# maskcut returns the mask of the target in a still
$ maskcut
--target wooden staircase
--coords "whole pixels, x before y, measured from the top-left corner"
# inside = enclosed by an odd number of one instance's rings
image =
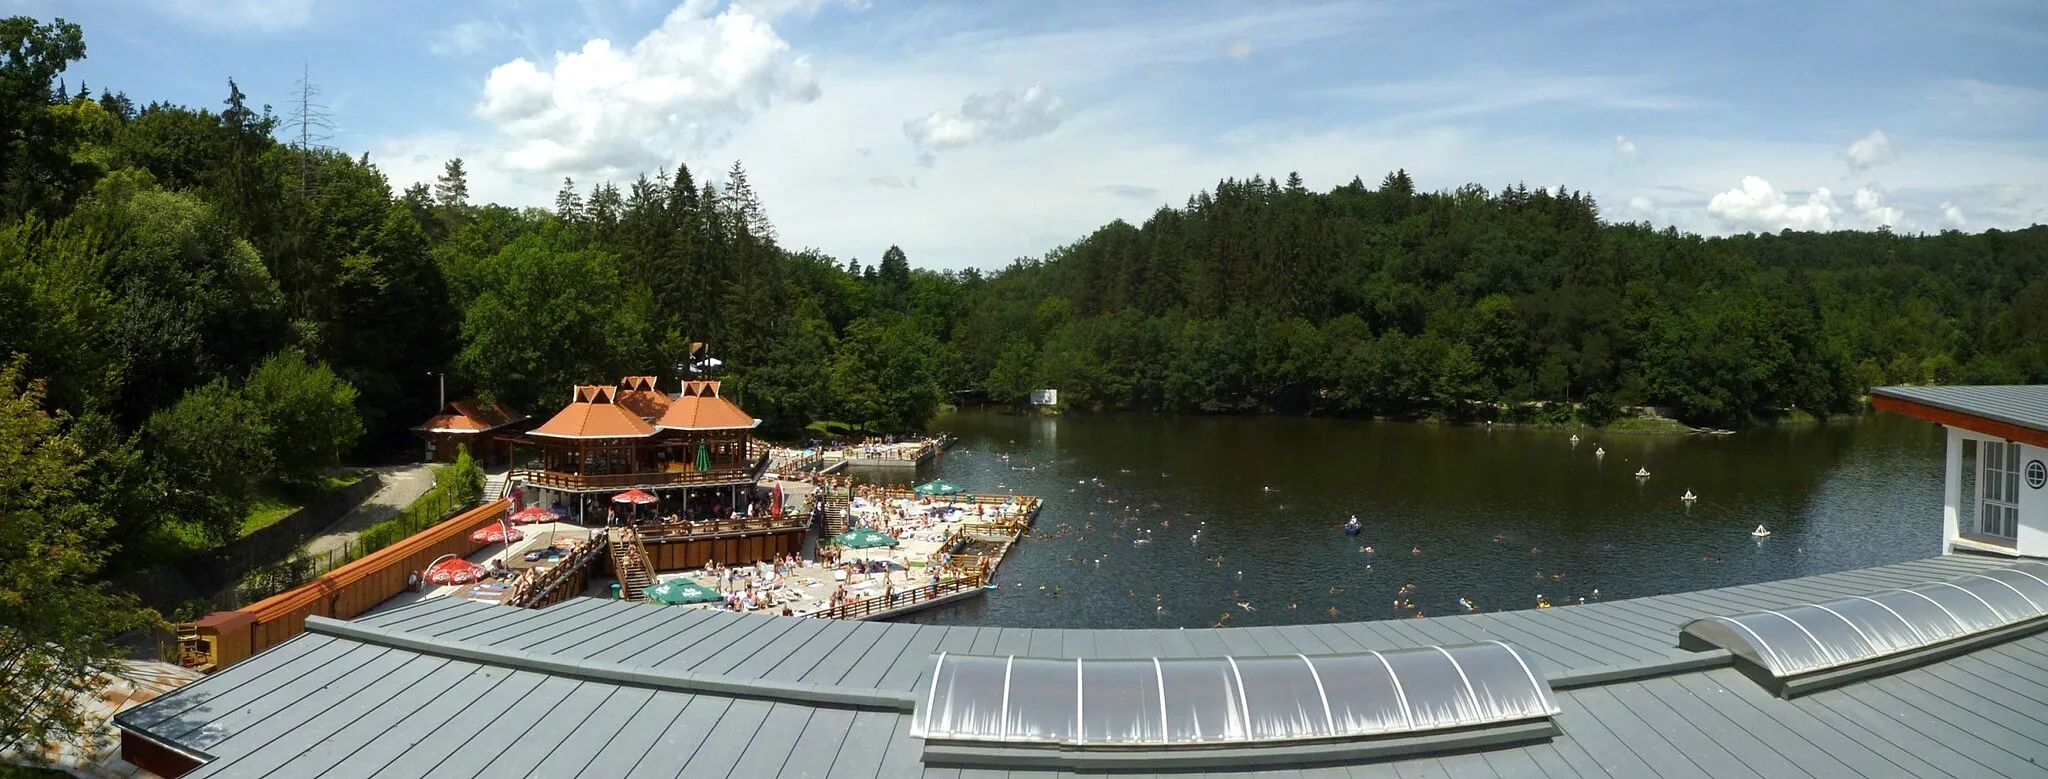
[[[609,529],[609,545],[613,569],[621,588],[621,599],[632,602],[641,602],[645,600],[645,590],[654,584],[653,566],[636,530],[629,527]]]
[[[847,494],[842,490],[826,490],[819,499],[822,504],[825,522],[825,533],[828,538],[844,533],[848,530],[849,501]]]

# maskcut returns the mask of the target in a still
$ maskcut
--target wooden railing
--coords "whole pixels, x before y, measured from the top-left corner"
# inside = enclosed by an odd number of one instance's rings
[[[592,539],[585,542],[559,563],[545,570],[536,567],[527,569],[513,582],[503,602],[509,605],[525,608],[538,608],[556,603],[580,593],[581,587],[571,581],[581,578],[586,581],[589,570],[599,558],[609,554],[609,539],[606,533],[594,533]]]
[[[936,583],[896,590],[891,597],[879,593],[867,598],[825,608],[806,616],[822,618],[861,620],[979,589],[984,585],[979,574],[971,571],[945,578]]]
[[[644,524],[635,527],[645,542],[660,542],[744,535],[778,531],[805,530],[810,526],[808,517],[801,514],[787,514],[780,517],[761,517],[674,523]]]
[[[751,482],[757,477],[757,472],[764,467],[767,455],[763,454],[761,459],[750,461],[714,461],[712,469],[703,471],[687,470],[588,475],[531,469],[519,469],[511,472],[510,477],[536,486],[577,491],[607,491],[640,488],[659,488],[708,484],[727,484]]]

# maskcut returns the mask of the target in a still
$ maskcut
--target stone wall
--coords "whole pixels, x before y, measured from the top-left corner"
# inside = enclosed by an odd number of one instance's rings
[[[153,567],[125,575],[115,582],[117,588],[135,593],[143,603],[169,616],[178,605],[197,599],[220,600],[229,597],[235,584],[252,570],[283,559],[372,496],[384,485],[381,475],[372,472],[356,483],[295,511],[272,524],[226,545],[175,564]]]

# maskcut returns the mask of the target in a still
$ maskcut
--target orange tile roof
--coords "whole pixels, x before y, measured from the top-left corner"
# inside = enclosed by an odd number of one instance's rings
[[[718,395],[720,383],[716,381],[685,381],[683,390],[655,424],[662,429],[695,430],[751,429],[760,423],[734,404]]]
[[[618,388],[610,386],[577,386],[575,390],[572,402],[541,426],[531,431],[532,435],[562,438],[623,438],[648,436],[654,432],[654,428],[632,411],[618,403]]]
[[[430,418],[412,429],[419,432],[436,433],[477,433],[486,432],[527,419],[528,417],[502,404],[486,405],[474,400],[458,400],[450,402],[442,412]]]
[[[625,407],[644,419],[651,421],[662,416],[673,400],[657,388],[657,378],[653,376],[627,376],[621,380],[617,403]]]

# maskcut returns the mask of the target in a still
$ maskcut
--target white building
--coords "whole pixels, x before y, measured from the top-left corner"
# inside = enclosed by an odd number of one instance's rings
[[[1966,550],[2027,557],[2048,557],[2048,385],[2006,386],[1888,387],[1873,389],[1873,403],[1878,409],[1943,424],[1947,431],[1944,512],[1944,552]]]

